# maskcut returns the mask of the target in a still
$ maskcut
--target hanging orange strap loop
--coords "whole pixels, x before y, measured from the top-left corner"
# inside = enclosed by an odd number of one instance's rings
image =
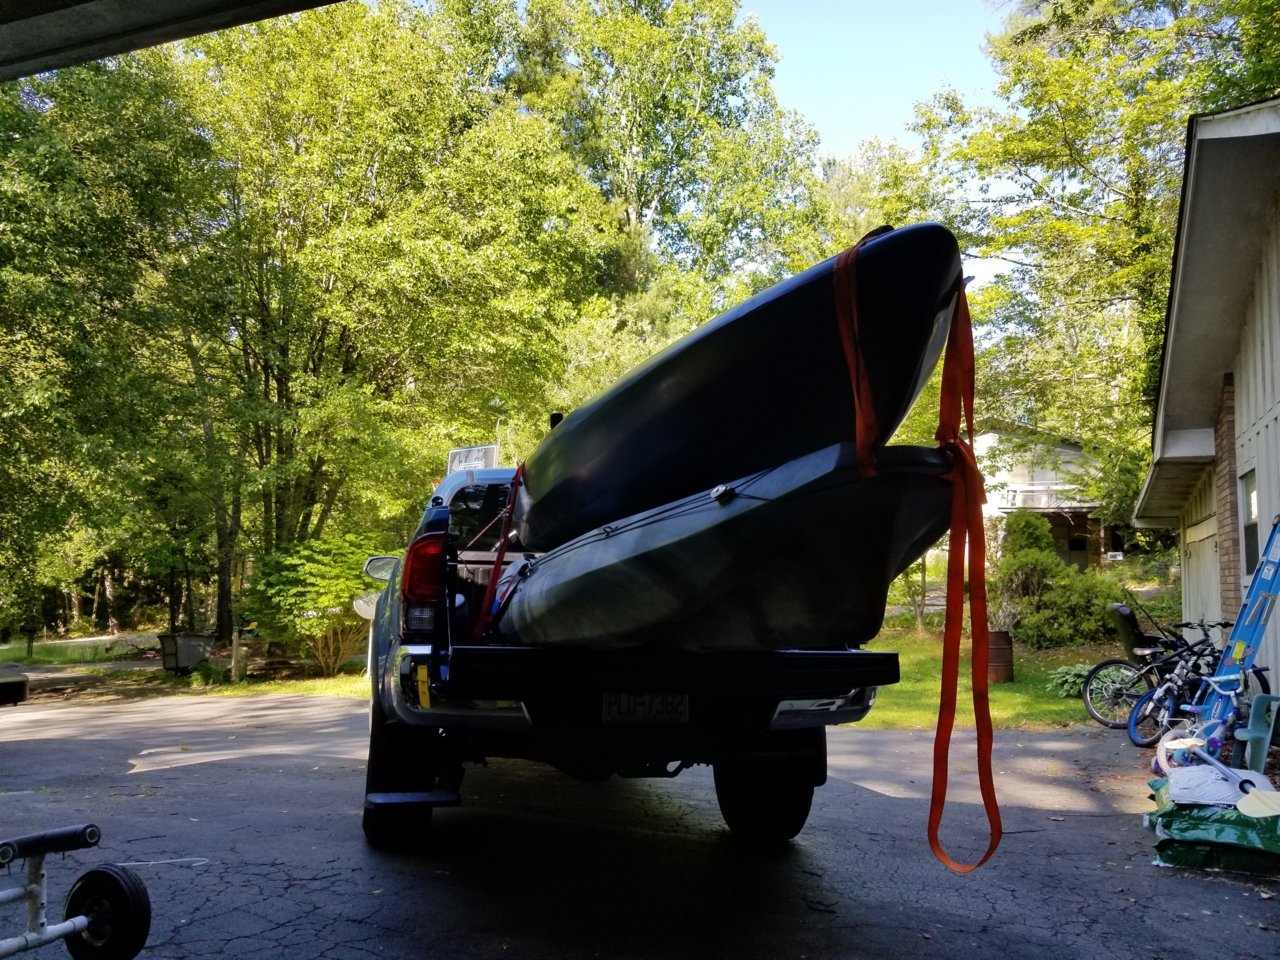
[[[951,870],[963,873],[977,869],[993,855],[1001,840],[1002,826],[995,790],[992,763],[993,734],[988,695],[988,670],[989,648],[985,576],[985,542],[982,506],[985,501],[984,485],[971,444],[973,436],[974,352],[970,317],[964,286],[960,284],[948,339],[941,383],[940,423],[935,438],[951,455],[953,492],[939,716],[934,746],[933,784],[928,825],[929,843],[936,857]],[[979,784],[990,832],[989,845],[980,859],[971,865],[957,862],[943,851],[938,835],[946,800],[950,744],[955,719],[963,613],[966,552],[968,559],[970,619],[972,646],[972,694],[975,719]],[[966,435],[959,432],[963,417]]]
[[[957,872],[971,872],[990,858],[1000,843],[1002,828],[995,792],[991,760],[993,737],[987,685],[988,641],[985,580],[985,542],[982,506],[985,501],[984,485],[973,450],[974,351],[970,316],[964,288],[960,282],[943,365],[939,425],[935,439],[953,458],[949,477],[953,486],[940,704],[934,748],[933,784],[927,834],[934,854],[944,865]],[[938,838],[946,798],[950,744],[957,704],[960,643],[962,637],[966,556],[968,561],[972,657],[972,685],[976,732],[979,783],[990,830],[990,843],[983,857],[975,864],[960,864],[945,853]],[[879,431],[866,365],[859,339],[856,273],[857,252],[867,242],[890,228],[874,230],[838,257],[834,274],[837,320],[853,390],[857,460],[860,472],[865,476],[875,475],[874,453]],[[967,433],[961,434],[962,419]]]
[[[503,565],[512,527],[517,494],[523,479],[525,465],[522,461],[514,475],[507,504],[504,510],[501,536],[497,548],[495,560],[484,595],[481,608],[473,629],[473,639],[479,641],[496,620],[493,609],[497,585],[503,570]]]

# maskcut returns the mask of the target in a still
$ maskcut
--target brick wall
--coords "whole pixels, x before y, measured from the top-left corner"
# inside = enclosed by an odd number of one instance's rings
[[[1225,373],[1223,381],[1215,424],[1215,481],[1217,508],[1217,533],[1216,540],[1220,581],[1221,610],[1226,617],[1239,608],[1242,598],[1240,571],[1240,517],[1238,505],[1238,482],[1236,474],[1236,450],[1235,407],[1233,373]]]

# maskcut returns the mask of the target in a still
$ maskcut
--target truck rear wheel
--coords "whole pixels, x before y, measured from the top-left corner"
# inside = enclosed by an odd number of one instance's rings
[[[816,728],[775,736],[764,752],[725,759],[714,764],[714,779],[718,803],[725,822],[734,835],[746,841],[763,844],[779,844],[793,839],[803,828],[810,812],[814,788],[824,782],[826,773],[825,728]]]

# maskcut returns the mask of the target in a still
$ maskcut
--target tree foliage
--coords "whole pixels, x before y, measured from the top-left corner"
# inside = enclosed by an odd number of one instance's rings
[[[874,226],[937,218],[954,228],[967,254],[1003,259],[1010,271],[972,296],[980,342],[979,385],[988,414],[1080,441],[1097,467],[1080,481],[1109,520],[1126,519],[1144,464],[1156,346],[1167,286],[1185,115],[1276,93],[1276,0],[1024,0],[989,47],[1001,79],[998,107],[976,108],[945,90],[919,110],[920,152],[872,141],[853,157],[819,162],[817,135],[800,116],[780,108],[772,86],[777,51],[735,0],[389,0],[330,7],[0,86],[0,485],[0,619],[74,620],[94,595],[168,602],[171,620],[213,619],[225,638],[250,559],[260,571],[317,543],[404,539],[450,447],[500,439],[511,460],[538,441],[550,410],[570,410],[646,356],[741,298],[846,246]],[[929,442],[936,414],[936,381],[901,430],[899,440]]]
[[[250,557],[262,568],[338,537],[405,536],[452,446],[489,441],[500,428],[513,456],[537,440],[549,409],[568,409],[737,294],[801,266],[822,241],[812,195],[813,131],[778,107],[770,85],[775,55],[754,21],[739,22],[733,0],[622,2],[450,0],[341,4],[0,87],[0,439],[12,453],[0,465],[0,570],[6,619],[35,615],[46,593],[74,617],[97,586],[139,582],[167,597],[172,615],[194,621],[215,612],[219,634],[230,636],[233,600]]]
[[[919,107],[917,128],[924,138],[923,162],[963,200],[955,214],[975,253],[1005,262],[1009,270],[973,298],[980,343],[979,386],[984,408],[994,420],[1030,424],[1045,434],[1081,442],[1091,465],[1076,477],[1085,497],[1101,503],[1098,513],[1108,523],[1127,523],[1145,470],[1180,187],[1187,116],[1209,106],[1221,106],[1265,89],[1267,81],[1245,52],[1271,43],[1265,3],[1234,3],[1229,0],[1026,0],[1007,19],[1003,32],[989,39],[989,55],[1000,77],[997,107],[974,107],[947,90]]]

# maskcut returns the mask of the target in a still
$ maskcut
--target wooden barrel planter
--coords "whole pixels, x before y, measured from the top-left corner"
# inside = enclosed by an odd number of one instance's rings
[[[991,630],[989,636],[988,683],[1006,683],[1014,681],[1013,651],[1011,635],[1008,631],[1001,631]]]

